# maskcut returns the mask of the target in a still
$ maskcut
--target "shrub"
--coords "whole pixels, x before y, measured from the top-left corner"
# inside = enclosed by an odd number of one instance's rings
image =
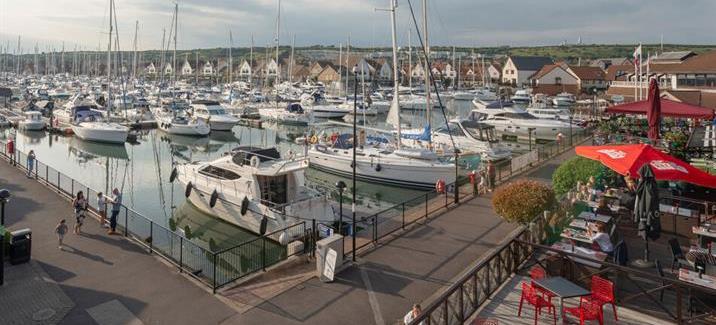
[[[591,160],[581,157],[574,157],[565,162],[556,169],[552,176],[552,181],[554,192],[558,195],[562,195],[575,188],[578,181],[586,183],[591,175],[598,179],[602,179],[608,176],[607,168],[603,167],[598,161]]]
[[[526,180],[520,180],[505,185],[497,189],[492,199],[492,203],[496,213],[509,222],[527,223],[544,211],[552,208],[556,202],[554,192],[548,186],[536,181]]]

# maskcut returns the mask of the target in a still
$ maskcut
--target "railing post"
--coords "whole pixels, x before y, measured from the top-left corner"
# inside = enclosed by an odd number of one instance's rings
[[[71,178],[71,190],[70,194],[73,195],[74,195],[75,191],[74,190],[74,184],[75,182],[73,178]],[[86,193],[86,196],[89,200],[89,193]]]
[[[443,316],[444,324],[449,324],[448,304],[449,299],[445,299],[444,301],[443,308]]]
[[[425,194],[425,217],[427,220],[428,214],[428,194],[429,192]]]
[[[60,180],[60,174],[58,170],[57,175],[57,188],[60,193],[63,191],[61,191]]]
[[[675,285],[676,295],[676,305],[677,323],[679,324],[683,324],[683,316],[682,305],[683,295],[681,289],[681,287],[677,285],[676,287]]]
[[[215,295],[217,286],[216,284],[217,282],[216,280],[217,258],[217,254],[215,253],[213,253],[213,274],[212,278],[213,280],[212,287],[212,291]]]
[[[35,165],[35,179],[38,179],[39,178],[38,174],[39,166],[39,161],[36,161],[34,167]]]
[[[404,231],[405,227],[405,202],[404,202],[400,205],[402,205],[402,228]]]
[[[47,164],[46,166],[45,181],[49,183],[49,167]]]
[[[373,220],[372,218],[373,228],[373,237],[374,245],[377,245],[378,235],[377,227],[378,227],[377,219],[377,215],[374,215]]]
[[[125,208],[125,219],[124,236],[127,237],[128,235],[128,226],[129,228],[128,219],[128,211],[126,207]]]
[[[179,236],[180,240],[180,244],[179,261],[179,272],[182,273],[183,271],[183,236]]]
[[[153,245],[153,221],[150,221],[150,232],[148,240],[149,242],[149,253],[152,253]]]
[[[462,324],[465,320],[464,305],[464,300],[463,296],[464,292],[464,285],[460,285],[459,295],[458,300],[459,306],[458,311],[459,315],[458,319]]]
[[[262,237],[262,252],[261,256],[262,262],[262,268],[264,272],[266,268],[266,244],[265,246],[266,241],[266,237]]]

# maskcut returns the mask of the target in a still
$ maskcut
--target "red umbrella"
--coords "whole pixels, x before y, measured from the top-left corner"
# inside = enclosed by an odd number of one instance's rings
[[[622,175],[628,174],[633,178],[639,178],[638,170],[645,164],[649,164],[652,167],[656,180],[683,181],[701,186],[712,188],[716,188],[716,176],[709,174],[694,167],[689,164],[652,147],[646,144],[634,144],[630,145],[581,146],[576,147],[576,154],[591,159],[599,161],[604,165]]]
[[[648,130],[648,138],[653,141],[659,139],[660,124],[661,118],[661,103],[658,84],[655,79],[651,79],[649,89],[648,97],[649,105],[649,109],[647,112],[647,117],[649,129]]]

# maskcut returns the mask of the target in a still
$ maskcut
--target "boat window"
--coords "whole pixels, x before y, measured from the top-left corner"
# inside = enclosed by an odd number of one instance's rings
[[[222,108],[220,108],[216,107],[218,108],[213,108],[209,109],[209,113],[212,115],[222,115],[226,114],[224,109]]]
[[[518,119],[536,119],[538,118],[526,112],[516,113],[508,112],[510,113],[505,113],[505,116],[509,118]]]
[[[456,124],[454,123],[450,123],[448,124],[449,128],[449,132],[448,133],[448,128],[447,126],[443,126],[437,129],[436,131],[437,133],[448,134],[455,136],[463,136],[465,135],[461,128]]]
[[[267,176],[257,175],[261,194],[262,201],[274,205],[279,205],[287,203],[287,175],[271,176]]]
[[[211,177],[223,180],[236,180],[240,178],[240,176],[234,172],[226,169],[210,165],[198,171],[200,174]]]

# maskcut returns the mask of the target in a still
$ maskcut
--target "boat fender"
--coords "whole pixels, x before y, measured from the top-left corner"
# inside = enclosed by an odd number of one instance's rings
[[[279,237],[279,243],[284,246],[288,244],[288,237],[289,237],[286,231],[283,231]]]
[[[259,166],[260,161],[259,157],[255,156],[252,156],[250,159],[250,166],[256,168]]]
[[[249,201],[249,199],[245,196],[243,200],[242,201],[241,205],[241,209],[240,211],[242,216],[245,215],[248,209]]]
[[[310,140],[311,145],[312,144],[316,144],[318,141],[318,139],[316,135],[313,135]]]
[[[353,161],[352,161],[350,165],[351,168],[354,168],[355,164]]]
[[[380,172],[382,169],[381,165],[378,163],[375,168],[375,171]]]
[[[213,208],[216,204],[218,197],[218,192],[215,190],[214,190],[211,195],[210,200],[210,207]]]
[[[189,197],[191,193],[193,186],[194,185],[190,182],[188,182],[186,187],[185,190],[185,197]]]
[[[259,231],[260,230],[259,234],[262,236],[265,235],[267,228],[267,223],[268,221],[266,216],[264,215],[261,220],[260,227]]]
[[[176,168],[173,168],[171,172],[169,180],[171,184],[172,183],[173,183],[177,176],[178,176],[178,172]]]

